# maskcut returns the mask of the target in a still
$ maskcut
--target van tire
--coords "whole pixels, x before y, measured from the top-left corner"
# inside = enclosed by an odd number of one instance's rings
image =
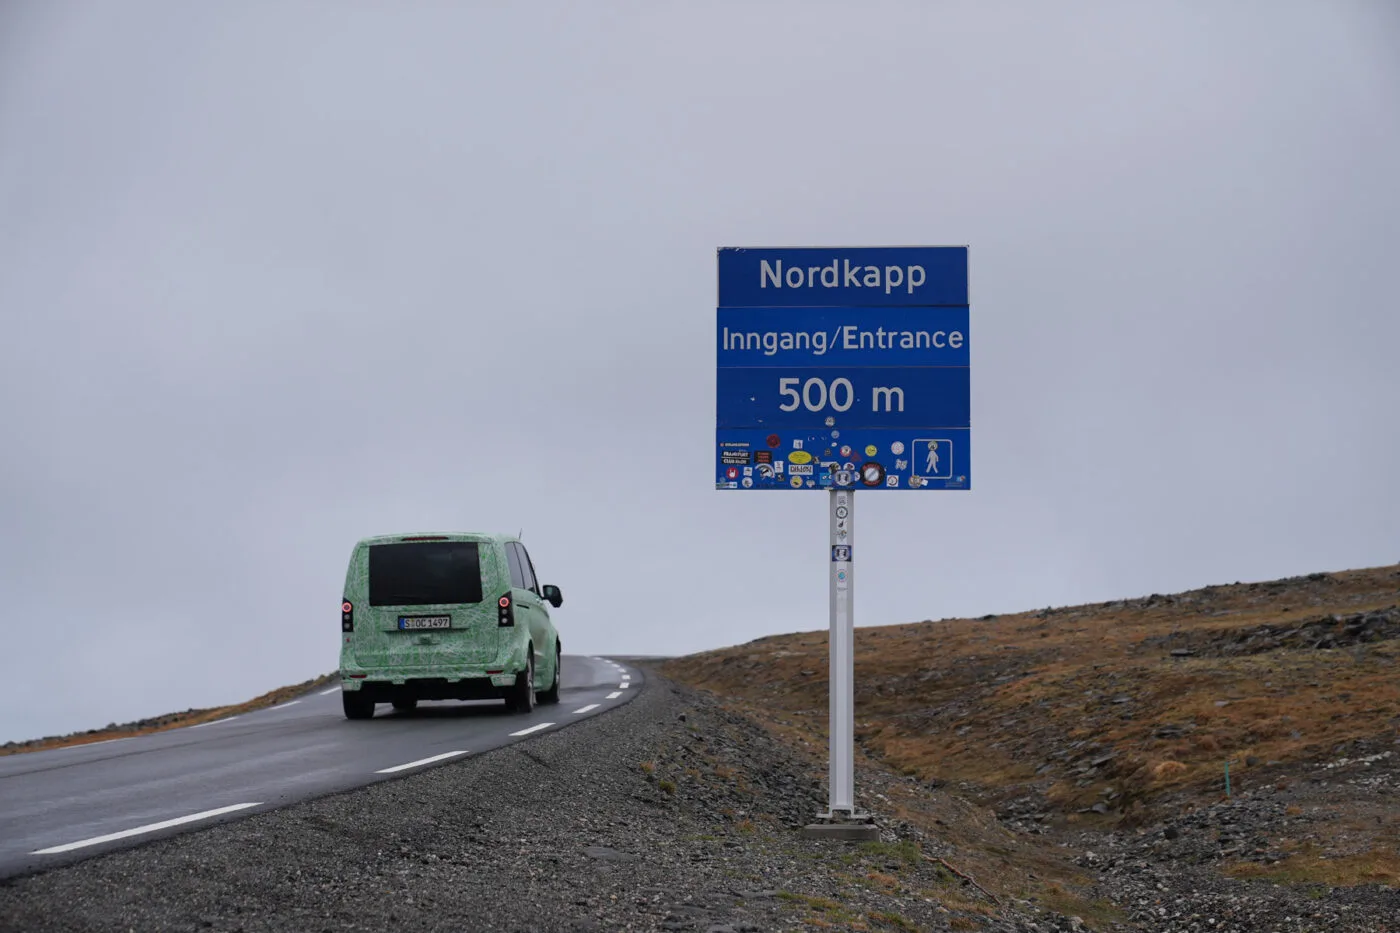
[[[553,682],[551,687],[539,695],[539,702],[542,704],[554,704],[559,702],[560,698],[560,682],[561,678],[560,669],[560,653],[558,647],[556,647],[556,656],[554,669]]]
[[[518,674],[515,683],[511,688],[506,700],[506,705],[512,712],[523,713],[529,713],[533,711],[537,701],[534,682],[534,676],[535,668],[533,646],[527,647],[527,662],[526,669]]]
[[[345,691],[342,694],[343,708],[346,718],[352,720],[365,720],[370,719],[374,716],[375,708],[375,702],[364,697],[359,692]]]
[[[392,706],[396,711],[405,712],[411,712],[415,710],[418,702],[416,698],[408,698],[404,699],[399,699],[392,701]]]

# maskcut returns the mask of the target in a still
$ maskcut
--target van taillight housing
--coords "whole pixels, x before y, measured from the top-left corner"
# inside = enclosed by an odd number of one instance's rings
[[[345,599],[342,603],[342,632],[353,632],[353,604],[349,601]]]
[[[501,596],[498,600],[498,626],[514,626],[513,611],[513,605],[510,594]]]

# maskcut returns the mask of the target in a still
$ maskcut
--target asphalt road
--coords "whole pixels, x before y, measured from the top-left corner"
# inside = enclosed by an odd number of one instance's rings
[[[148,735],[0,757],[0,879],[30,873],[321,795],[392,779],[543,734],[629,701],[642,679],[638,670],[603,658],[564,655],[559,705],[538,706],[531,715],[508,713],[500,701],[422,703],[410,714],[380,704],[372,721],[345,720],[337,687],[306,694],[282,705],[215,722]]]

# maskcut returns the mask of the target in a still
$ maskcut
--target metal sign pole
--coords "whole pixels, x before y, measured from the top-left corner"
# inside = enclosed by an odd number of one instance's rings
[[[725,248],[717,250],[715,480],[717,489],[816,491],[829,486],[829,797],[827,811],[802,831],[810,838],[858,840],[880,837],[871,815],[856,810],[854,790],[854,582],[853,537],[855,490],[925,492],[970,488],[970,421],[968,247],[926,246]]]
[[[831,566],[829,588],[830,617],[829,658],[829,806],[826,818],[833,819],[840,810],[855,819],[853,763],[854,726],[853,703],[853,559],[854,491],[834,489],[829,493]]]

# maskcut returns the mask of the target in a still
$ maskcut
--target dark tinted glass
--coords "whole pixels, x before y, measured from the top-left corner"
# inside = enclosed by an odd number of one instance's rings
[[[525,588],[524,576],[518,554],[513,542],[507,542],[505,548],[507,556],[512,586],[518,588]]]
[[[370,546],[369,554],[369,601],[371,606],[403,606],[457,603],[476,603],[482,601],[482,581],[477,543],[467,542],[411,542]]]
[[[536,593],[539,593],[539,586],[533,570],[532,562],[523,544],[517,543],[522,569],[522,574],[524,581],[524,587]]]

